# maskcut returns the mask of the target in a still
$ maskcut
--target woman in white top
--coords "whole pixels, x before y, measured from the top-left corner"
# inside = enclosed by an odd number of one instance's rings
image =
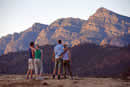
[[[65,52],[63,58],[63,66],[64,78],[68,78],[66,76],[66,74],[67,68],[72,79],[71,65],[70,66],[71,60],[71,53],[67,45],[64,45],[64,50]]]

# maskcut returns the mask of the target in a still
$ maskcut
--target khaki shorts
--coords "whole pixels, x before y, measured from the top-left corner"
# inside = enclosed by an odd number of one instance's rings
[[[57,69],[61,69],[61,67],[63,60],[61,59],[55,59],[55,68]]]
[[[39,59],[34,59],[34,64],[35,70],[35,74],[38,74],[40,70],[40,74],[44,73],[43,72],[43,64],[41,60]]]
[[[28,70],[33,70],[34,68],[34,63],[33,59],[29,58],[31,59],[28,59]]]

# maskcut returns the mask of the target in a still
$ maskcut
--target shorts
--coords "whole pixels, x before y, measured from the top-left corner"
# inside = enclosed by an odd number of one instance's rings
[[[43,72],[43,64],[41,60],[39,59],[34,59],[34,64],[35,70],[35,74],[38,74],[39,70],[41,75]]]
[[[28,70],[33,70],[34,68],[34,63],[33,59],[29,58],[31,59],[28,59]]]
[[[63,64],[70,64],[70,60],[63,60]]]
[[[57,59],[59,60],[55,59],[55,68],[57,69],[61,69],[62,64],[63,60],[61,59]]]

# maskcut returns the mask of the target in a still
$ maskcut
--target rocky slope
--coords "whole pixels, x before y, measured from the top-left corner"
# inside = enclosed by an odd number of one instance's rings
[[[12,35],[9,35],[5,36],[1,38],[0,39],[0,55],[3,54],[6,48],[6,45],[10,42]]]
[[[72,48],[71,47],[72,61],[72,67],[73,75],[80,76],[111,76],[115,77],[116,76],[120,76],[120,74],[128,70],[130,65],[130,59],[129,48],[119,48],[115,47],[107,46],[105,48],[101,46],[99,46],[95,44],[83,44],[76,46]],[[26,52],[25,50],[24,52],[10,53],[6,55],[2,56],[0,56],[0,74],[25,74],[27,70],[28,54],[27,50]],[[44,73],[50,74],[50,72],[51,74],[54,66],[54,63],[52,63],[52,59],[53,46],[49,46],[47,45],[40,48],[44,49],[43,50],[44,58],[43,65],[44,69]]]
[[[130,44],[130,17],[123,16],[109,10],[105,8],[100,8],[91,16],[90,16],[88,20],[84,20],[77,18],[62,18],[55,21],[52,24],[48,25],[41,24],[37,23],[35,24],[30,28],[20,33],[14,33],[16,34],[6,36],[1,38],[0,41],[0,54],[19,51],[20,50],[26,50],[30,41],[35,41],[36,44],[44,45],[49,44],[56,44],[56,40],[58,39],[62,39],[64,43],[69,44],[67,45],[74,46],[83,43],[87,42],[91,43],[95,43],[101,45],[106,45],[108,44],[113,46],[117,46],[121,47]]]
[[[128,17],[122,16],[118,14],[104,8],[101,8],[97,10],[95,14],[90,17],[89,17],[88,21],[83,24],[81,31],[81,33],[86,34],[86,36],[85,37],[92,42],[95,42],[102,45],[105,44],[113,45],[118,46],[123,46],[129,44],[128,38],[129,39],[130,39],[129,34],[130,36],[129,30],[130,32],[130,18]]]
[[[79,32],[80,32],[82,25],[85,21],[86,20],[82,20],[77,18],[62,18],[60,19],[59,19],[55,21],[50,25],[48,27],[46,30],[42,30],[42,31],[39,35],[36,41],[36,43],[38,43],[42,45],[48,44],[52,43],[50,44],[56,44],[56,43],[58,39],[62,39],[64,41],[62,42],[70,45],[72,45],[72,41],[73,41],[79,38],[80,34]]]
[[[38,23],[36,23],[32,25],[33,26],[28,29],[20,33],[15,33],[11,36],[10,37],[8,42],[5,42],[7,43],[3,42],[0,43],[5,43],[4,46],[5,45],[4,47],[2,46],[4,48],[4,52],[3,50],[4,54],[6,54],[10,52],[14,52],[22,50],[26,50],[28,48],[30,41],[35,41],[41,31],[42,30],[46,29],[47,25],[42,24]]]

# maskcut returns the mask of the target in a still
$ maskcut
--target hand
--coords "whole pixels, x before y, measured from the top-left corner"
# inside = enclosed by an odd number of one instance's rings
[[[72,62],[71,58],[70,60],[69,60],[71,64]]]
[[[59,56],[58,60],[59,59],[62,59],[63,57],[64,56]]]
[[[52,62],[55,62],[55,60],[56,59],[52,58]]]

